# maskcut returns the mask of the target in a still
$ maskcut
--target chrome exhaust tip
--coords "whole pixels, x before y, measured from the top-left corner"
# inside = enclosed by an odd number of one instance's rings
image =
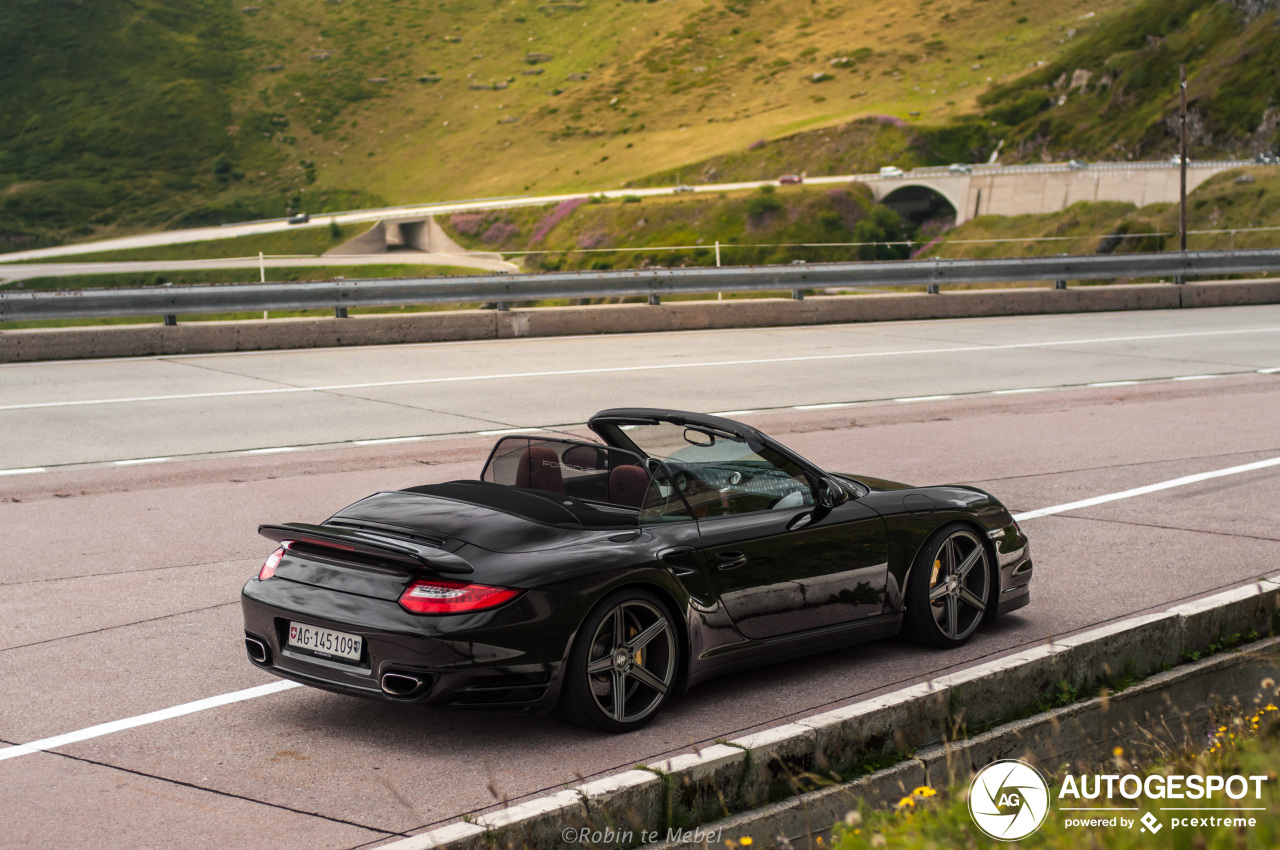
[[[267,664],[269,657],[269,651],[266,645],[261,640],[247,636],[245,638],[245,644],[248,655],[253,662],[260,664]]]
[[[390,696],[398,698],[407,698],[415,695],[424,687],[425,683],[423,679],[411,674],[400,672],[387,672],[381,677],[380,684],[382,691]]]

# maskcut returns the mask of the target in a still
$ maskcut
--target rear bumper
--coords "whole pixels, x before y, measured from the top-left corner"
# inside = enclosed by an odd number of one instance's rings
[[[563,667],[577,621],[571,599],[531,591],[495,611],[445,617],[422,617],[407,613],[396,603],[275,578],[264,582],[249,580],[241,597],[246,641],[256,640],[266,651],[246,643],[251,664],[279,676],[336,693],[399,702],[493,708],[534,713],[552,710],[558,698]],[[361,636],[363,653],[358,661],[316,655],[286,645],[290,620]],[[387,672],[418,678],[423,684],[408,694],[387,693],[380,684]]]

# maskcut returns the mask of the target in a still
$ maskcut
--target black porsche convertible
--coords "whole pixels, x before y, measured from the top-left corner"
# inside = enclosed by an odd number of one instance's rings
[[[503,437],[494,447],[479,478],[373,494],[320,524],[262,525],[260,532],[280,545],[242,591],[246,647],[251,663],[291,680],[347,694],[427,704],[561,712],[571,721],[610,733],[637,729],[689,686],[723,673],[902,632],[921,645],[958,647],[996,616],[1027,605],[1032,568],[1027,540],[1006,508],[992,495],[969,486],[914,487],[864,476],[824,471],[751,426],[715,416],[657,409],[614,409],[597,413],[588,424],[601,442],[528,435]]]

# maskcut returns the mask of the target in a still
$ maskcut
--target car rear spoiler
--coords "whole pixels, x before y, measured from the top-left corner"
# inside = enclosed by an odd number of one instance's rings
[[[286,523],[279,525],[261,525],[258,530],[261,535],[276,542],[290,541],[395,560],[424,566],[439,572],[456,573],[473,573],[473,566],[462,558],[444,550],[389,535],[360,530],[295,523]]]

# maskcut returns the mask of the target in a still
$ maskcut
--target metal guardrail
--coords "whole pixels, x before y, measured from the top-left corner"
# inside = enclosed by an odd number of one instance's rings
[[[553,299],[647,296],[656,304],[663,295],[780,290],[800,294],[810,289],[913,286],[926,285],[931,291],[948,284],[1055,281],[1063,288],[1065,281],[1162,277],[1173,278],[1280,271],[1280,249],[985,259],[939,259],[747,267],[659,269],[404,279],[340,280],[326,282],[213,284],[108,289],[0,291],[0,321],[16,321],[294,310],[337,310],[340,316],[353,307],[489,302],[504,303]]]

